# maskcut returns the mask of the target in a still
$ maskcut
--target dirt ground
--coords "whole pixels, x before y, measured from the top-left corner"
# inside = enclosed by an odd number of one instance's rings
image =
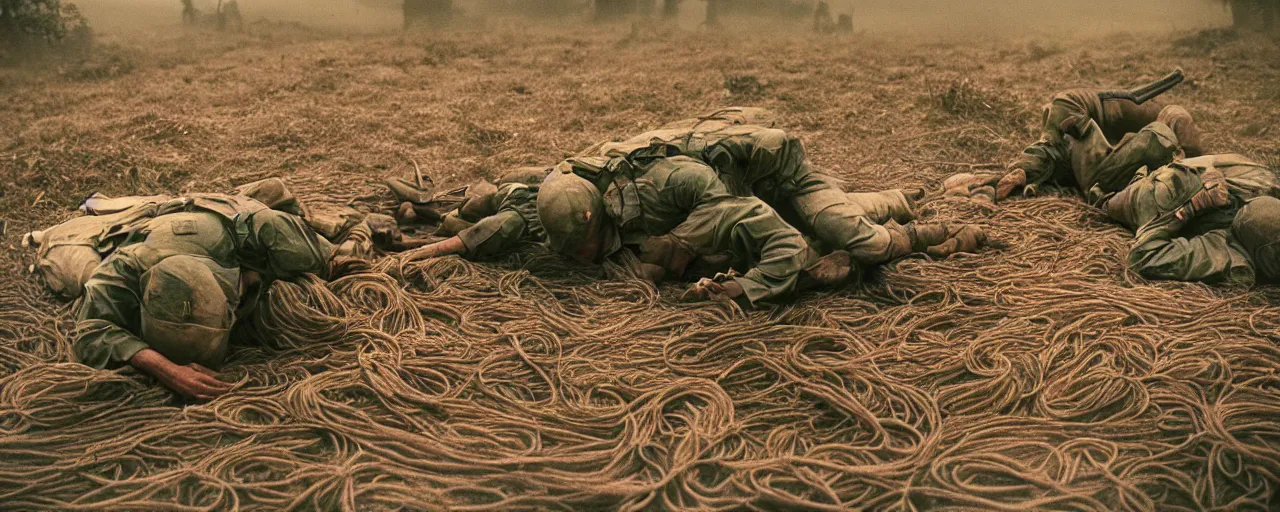
[[[1126,271],[1121,260],[1132,236],[1068,193],[1016,200],[993,209],[937,195],[941,180],[954,172],[1000,167],[1035,137],[1040,107],[1058,88],[1138,84],[1181,66],[1189,80],[1168,95],[1198,118],[1213,152],[1238,151],[1280,169],[1280,42],[1257,35],[1188,31],[1044,38],[1025,36],[922,37],[692,30],[647,26],[565,27],[500,21],[441,33],[347,35],[284,22],[252,22],[244,35],[169,29],[112,39],[87,60],[67,60],[47,70],[0,70],[0,215],[5,220],[0,306],[0,508],[11,509],[570,509],[841,509],[1275,510],[1280,479],[1280,293],[1272,286],[1247,291],[1181,283],[1149,283]],[[805,141],[812,161],[863,189],[927,186],[922,217],[985,225],[1003,248],[941,261],[912,258],[888,265],[857,286],[746,313],[723,304],[677,304],[680,288],[626,280],[592,281],[596,269],[569,269],[535,253],[478,265],[451,258],[407,264],[389,258],[379,276],[278,285],[261,328],[280,339],[269,346],[239,348],[223,370],[237,390],[208,404],[182,404],[152,380],[130,371],[95,371],[70,362],[69,309],[44,294],[25,272],[33,254],[19,247],[21,233],[68,217],[84,196],[216,191],[272,175],[284,178],[309,201],[393,206],[379,179],[408,172],[412,158],[444,185],[463,184],[516,166],[546,164],[593,144],[724,105],[766,106]]]

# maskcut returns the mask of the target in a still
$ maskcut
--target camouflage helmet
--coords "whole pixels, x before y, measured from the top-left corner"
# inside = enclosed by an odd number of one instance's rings
[[[141,337],[151,347],[177,364],[197,363],[212,368],[219,366],[226,355],[233,318],[228,292],[226,288],[239,284],[236,270],[222,267],[210,259],[196,256],[180,255],[165,258],[142,275]]]
[[[599,235],[603,250],[597,255],[607,255],[617,250],[620,245],[616,230],[606,215],[604,197],[598,188],[587,180],[572,173],[553,172],[542,184],[537,197],[537,209],[540,220],[546,232],[548,243],[552,250],[565,255],[576,253],[588,240],[594,220],[602,231]]]
[[[1250,201],[1239,211],[1232,225],[1233,233],[1251,257],[1257,273],[1268,280],[1280,280],[1280,199],[1264,196]]]

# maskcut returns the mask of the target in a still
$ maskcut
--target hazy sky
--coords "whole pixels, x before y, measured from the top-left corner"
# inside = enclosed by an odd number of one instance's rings
[[[938,34],[1004,32],[1092,32],[1193,30],[1229,24],[1229,14],[1218,1],[1209,0],[830,0],[835,13],[854,13],[855,30],[882,33],[934,33]],[[388,30],[399,26],[398,0],[239,0],[240,9],[249,20],[264,18],[355,30]],[[175,24],[180,20],[181,0],[74,0],[100,31],[117,32],[136,27],[151,27]],[[701,0],[684,0],[682,25],[695,28],[701,20],[705,3]],[[472,13],[477,12],[479,0],[455,0],[455,6]],[[218,0],[196,0],[197,5],[211,12]]]

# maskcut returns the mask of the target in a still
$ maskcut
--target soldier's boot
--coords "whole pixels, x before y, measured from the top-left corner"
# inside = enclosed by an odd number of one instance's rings
[[[981,204],[994,204],[997,196],[997,190],[991,186],[982,186],[972,189],[970,197],[971,199]]]
[[[995,186],[995,200],[1002,200],[1011,195],[1014,190],[1027,186],[1027,180],[1025,170],[1021,169],[1014,169],[1000,178]]]
[[[410,182],[406,180],[398,178],[390,178],[383,181],[384,183],[392,193],[399,201],[417,204],[424,204],[430,201],[434,198],[434,185],[428,181],[424,181],[423,186],[419,186],[414,182]]]
[[[413,208],[413,204],[407,201],[401,203],[394,215],[395,218],[399,224],[404,225],[417,223],[418,217]]]
[[[368,231],[368,235],[374,247],[385,252],[401,252],[431,244],[433,240],[426,238],[416,238],[407,236],[400,230],[396,219],[390,216],[379,214],[370,214],[365,217],[363,224]]]
[[[444,219],[441,214],[426,203],[420,204],[407,201],[400,204],[394,216],[398,224],[403,225],[430,224],[439,222]]]
[[[949,177],[943,181],[944,196],[968,198],[983,203],[994,203],[997,193],[995,186],[999,181],[1000,177],[991,173],[976,174],[972,173],[959,173]]]
[[[903,188],[901,191],[906,200],[909,210],[915,210],[918,204],[918,202],[924,198],[926,194],[926,189],[919,187],[914,187],[910,188]]]
[[[885,225],[890,234],[889,260],[896,259],[913,253],[925,253],[934,258],[945,257],[957,252],[973,252],[986,243],[985,232],[976,226],[967,225],[961,226],[951,226],[943,224],[925,224],[912,222],[905,225],[890,223]]]

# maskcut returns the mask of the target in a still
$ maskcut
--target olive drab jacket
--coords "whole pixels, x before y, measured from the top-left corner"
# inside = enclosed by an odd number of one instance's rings
[[[1199,134],[1186,110],[1176,105],[1165,105],[1157,101],[1149,101],[1140,105],[1126,99],[1110,98],[1103,100],[1096,89],[1073,89],[1058,93],[1044,110],[1040,139],[1026,148],[1010,165],[1011,169],[1023,169],[1026,174],[1026,186],[1031,189],[1047,184],[1076,188],[1087,194],[1104,194],[1116,192],[1124,187],[1140,167],[1156,168],[1184,155],[1193,157],[1201,154]]]
[[[519,183],[504,183],[494,192],[470,199],[459,211],[459,218],[473,224],[457,232],[467,250],[467,256],[477,258],[493,258],[526,243],[545,240],[545,235],[538,217],[536,204],[538,187]]]
[[[87,215],[74,218],[45,230],[28,234],[29,242],[38,245],[36,262],[32,267],[33,273],[57,295],[68,300],[81,296],[87,275],[81,275],[80,269],[83,262],[93,260],[99,262],[118,247],[128,236],[154,217],[192,209],[206,210],[230,219],[239,214],[255,212],[267,208],[263,203],[245,197],[220,194],[195,194],[184,197],[162,196],[138,196],[110,198],[96,194],[86,199],[81,208]]]
[[[672,157],[620,158],[590,157],[574,158],[561,163],[553,173],[573,173],[589,181],[603,191],[607,214],[618,231],[623,245],[637,247],[650,237],[669,235],[699,256],[730,254],[744,274],[732,278],[744,289],[743,299],[751,305],[792,291],[807,256],[808,247],[801,234],[758,198],[732,195],[713,169],[700,161],[683,156]]]
[[[96,269],[84,287],[84,298],[79,309],[73,343],[76,358],[84,364],[98,368],[120,365],[149,345],[140,337],[141,278],[148,270],[169,256],[183,255],[207,258],[223,269],[217,277],[232,310],[241,305],[240,272],[251,269],[261,275],[264,291],[271,280],[292,278],[305,273],[322,273],[326,269],[333,249],[331,244],[319,236],[299,217],[270,209],[251,199],[227,196],[213,201],[185,198],[170,201],[160,207],[163,214],[146,219],[132,227],[113,253]]]
[[[717,171],[731,193],[742,196],[756,195],[768,202],[772,199],[772,188],[761,188],[767,196],[759,196],[755,186],[765,180],[782,182],[800,172],[805,164],[803,145],[783,130],[775,128],[774,115],[766,109],[746,107],[730,107],[702,116],[672,122],[657,129],[639,134],[623,141],[598,144],[583,152],[583,156],[625,157],[658,145],[668,146],[682,155],[702,161]]]
[[[1231,198],[1231,206],[1198,216],[1189,228],[1204,226],[1204,230],[1230,225],[1238,209],[1251,198],[1280,195],[1280,181],[1270,169],[1239,154],[1217,154],[1179,160],[1151,171],[1140,169],[1132,180],[1123,190],[1104,199],[1101,206],[1108,216],[1128,229],[1135,231],[1161,215],[1177,210],[1204,186],[1201,177],[1204,173],[1217,170],[1225,177],[1228,192]]]
[[[267,208],[303,217],[308,225],[323,237],[336,243],[345,240],[366,216],[349,208],[334,209],[322,207],[313,211],[302,204],[279,178],[269,178],[237,187],[236,194],[199,193],[181,197],[168,195],[109,197],[95,193],[82,202],[80,209],[85,214],[44,230],[30,233],[24,238],[24,245],[35,245],[37,249],[36,260],[30,269],[53,293],[66,300],[78,299],[89,276],[83,270],[87,267],[98,264],[117,247],[123,238],[153,217],[193,209],[200,209],[217,213],[228,219]]]
[[[586,151],[584,155],[620,157],[673,152],[701,161],[715,170],[731,195],[758,197],[805,233],[813,235],[828,250],[849,250],[855,261],[865,264],[883,263],[889,259],[890,235],[881,224],[891,218],[905,222],[914,218],[909,202],[900,190],[865,193],[845,193],[836,179],[818,171],[808,162],[803,144],[797,137],[775,127],[773,113],[757,108],[731,107],[707,115],[678,121],[620,142],[600,144]]]
[[[1255,281],[1254,263],[1232,228],[1241,209],[1252,200],[1262,197],[1280,197],[1280,183],[1271,170],[1240,155],[1227,154],[1205,156],[1178,161],[1150,172],[1141,172],[1129,186],[1106,201],[1104,208],[1113,219],[1137,230],[1136,237],[1128,256],[1129,265],[1139,274],[1152,279],[1217,282],[1250,285]],[[1175,211],[1203,188],[1202,175],[1211,170],[1220,171],[1225,178],[1230,204],[1184,221],[1176,217]]]
[[[23,243],[37,245],[36,261],[30,269],[37,278],[56,295],[65,300],[73,300],[83,295],[83,286],[93,268],[100,264],[104,256],[112,252],[133,227],[155,216],[159,206],[151,202],[121,211],[98,216],[90,215],[76,217],[45,230],[28,234]]]

